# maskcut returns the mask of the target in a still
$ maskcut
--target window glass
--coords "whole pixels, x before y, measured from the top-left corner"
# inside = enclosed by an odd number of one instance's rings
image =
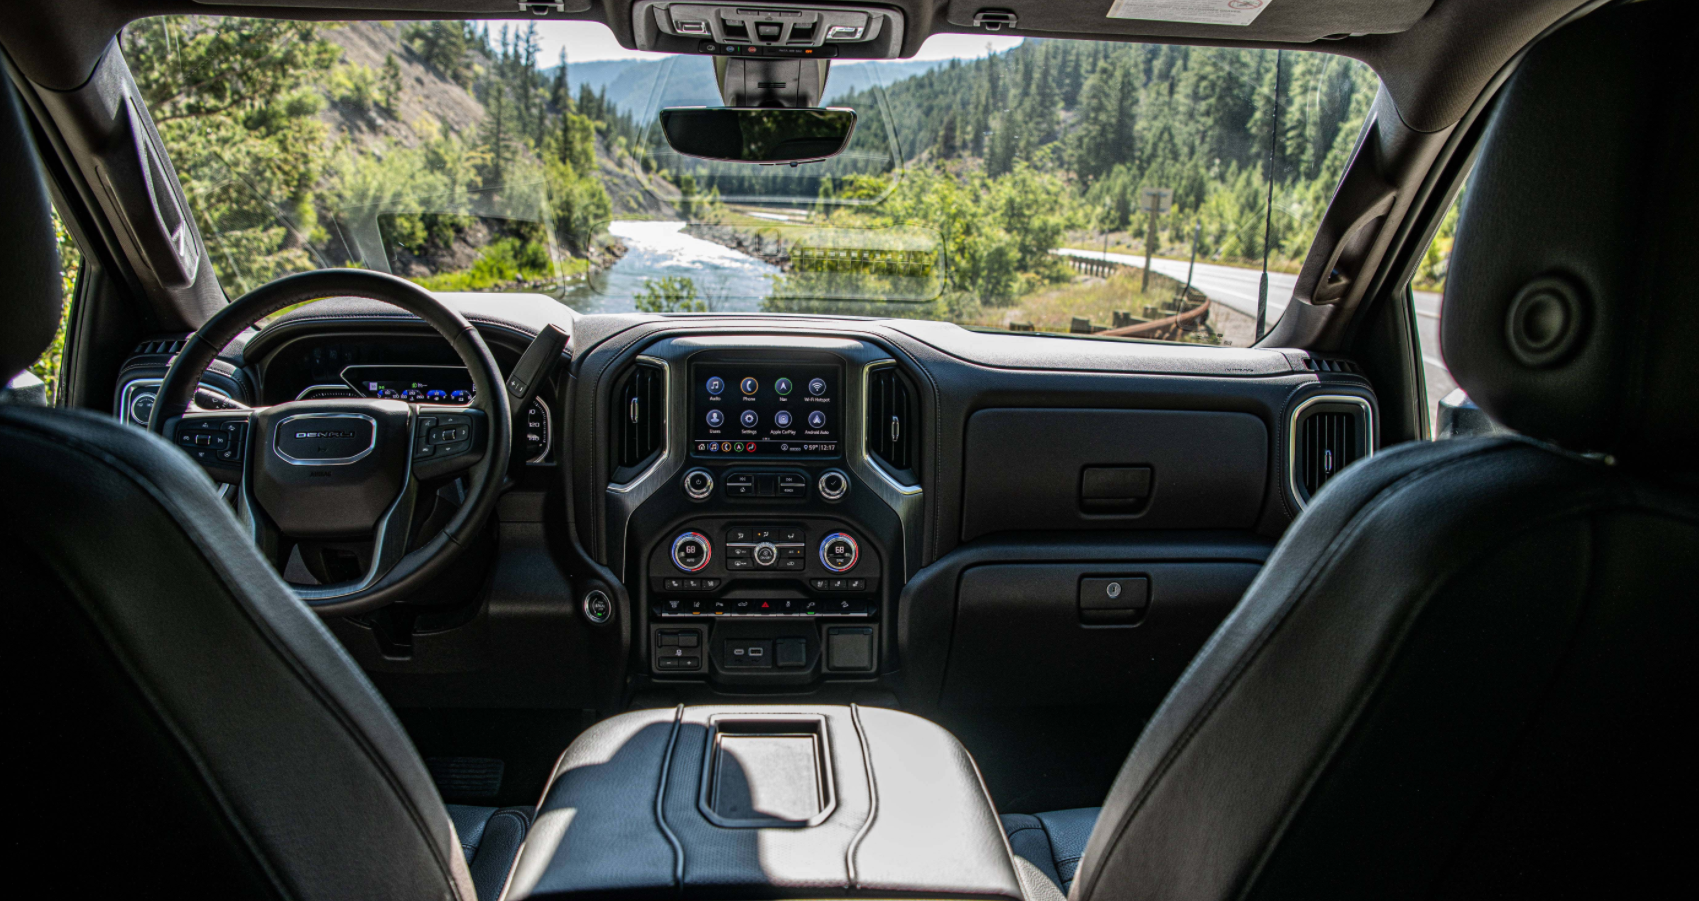
[[[590,23],[315,23],[188,16],[142,20],[127,28],[122,47],[183,181],[222,283],[234,295],[286,273],[347,264],[393,272],[437,290],[544,291],[581,310],[835,312],[944,319],[970,326],[1242,345],[1255,341],[1260,267],[1271,270],[1265,327],[1283,311],[1318,221],[1359,134],[1379,82],[1363,65],[1329,54],[1030,39],[977,47],[961,40],[917,60],[838,62],[830,70],[821,102],[855,110],[859,122],[845,154],[816,164],[756,167],[687,159],[668,148],[656,120],[661,108],[721,103],[711,58],[584,48],[604,28]]]
[[[45,384],[47,403],[54,404],[57,400],[60,375],[72,302],[82,265],[82,255],[55,209],[53,216],[53,224],[57,241],[61,270],[61,292],[62,304],[59,324],[52,342],[40,358],[29,367],[28,371]]]
[[[1451,376],[1442,355],[1439,335],[1440,309],[1461,206],[1467,191],[1466,183],[1448,209],[1411,282],[1413,309],[1428,403],[1430,435],[1438,435],[1438,409],[1440,402],[1459,387]]]

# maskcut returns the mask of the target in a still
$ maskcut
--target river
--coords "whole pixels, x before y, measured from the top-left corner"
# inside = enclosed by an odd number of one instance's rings
[[[562,300],[580,313],[613,313],[634,311],[634,298],[649,279],[683,275],[695,281],[699,295],[709,300],[712,311],[759,311],[761,301],[771,293],[771,276],[780,273],[776,267],[735,250],[682,233],[686,223],[679,221],[643,221],[617,220],[611,223],[608,231],[626,245],[627,252],[611,266],[592,275],[589,280],[566,290]]]

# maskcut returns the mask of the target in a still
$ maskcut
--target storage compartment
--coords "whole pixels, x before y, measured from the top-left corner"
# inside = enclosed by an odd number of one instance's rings
[[[942,698],[943,707],[993,707],[1103,706],[1147,712],[1154,709],[1225,616],[1233,609],[1261,567],[1239,562],[1080,562],[972,566],[961,574],[954,631]]]
[[[818,716],[787,718],[714,717],[711,721],[710,753],[702,785],[701,808],[711,821],[728,828],[797,827],[815,825],[829,815],[835,803],[824,718]]]
[[[699,707],[636,711],[603,721],[585,732],[562,755],[504,895],[507,899],[588,897],[669,898],[687,897],[778,898],[918,897],[1021,901],[1023,895],[995,812],[969,756],[948,732],[925,719],[890,710],[853,707]]]
[[[1266,493],[1269,455],[1268,431],[1259,417],[1237,412],[1007,408],[983,410],[970,417],[966,438],[962,540],[1003,531],[1133,529],[1248,529],[1254,526]]]

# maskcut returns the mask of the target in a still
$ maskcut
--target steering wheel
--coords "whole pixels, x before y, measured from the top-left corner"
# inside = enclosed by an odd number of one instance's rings
[[[261,553],[281,569],[280,553],[287,539],[372,539],[371,559],[362,577],[329,585],[291,586],[302,601],[326,617],[361,613],[395,602],[441,573],[477,535],[495,505],[510,453],[512,424],[503,378],[481,335],[463,316],[414,283],[368,270],[328,269],[286,277],[257,288],[223,308],[192,335],[167,372],[157,394],[148,429],[189,453],[216,479],[238,487],[238,509]],[[329,297],[358,297],[386,302],[416,315],[447,340],[468,368],[475,390],[471,405],[432,405],[363,398],[295,401],[238,411],[191,412],[191,401],[205,370],[221,349],[259,320],[288,306]],[[465,473],[469,484],[464,502],[440,531],[410,551],[421,483]]]

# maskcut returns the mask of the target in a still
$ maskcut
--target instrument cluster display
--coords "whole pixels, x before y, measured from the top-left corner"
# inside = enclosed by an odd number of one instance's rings
[[[840,449],[841,368],[828,364],[761,364],[703,363],[692,366],[691,454],[722,459],[753,455],[796,456],[838,456]]]
[[[353,365],[342,370],[342,380],[363,397],[400,400],[411,403],[466,405],[471,403],[476,393],[470,374],[463,366],[443,365]],[[522,433],[515,435],[515,442],[522,442],[526,462],[537,464],[549,462],[552,442],[550,409],[542,397],[536,397],[525,412]]]

